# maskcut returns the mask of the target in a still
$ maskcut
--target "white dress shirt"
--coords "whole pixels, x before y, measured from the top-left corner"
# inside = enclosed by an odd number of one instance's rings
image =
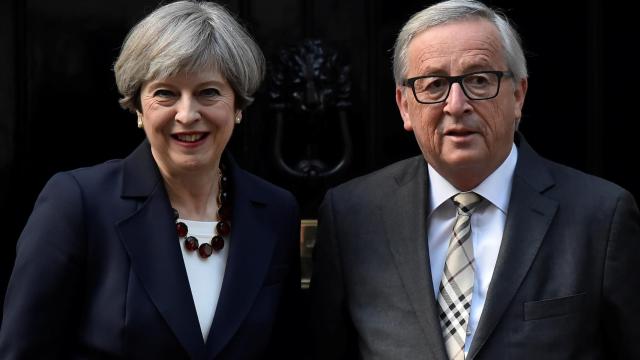
[[[482,196],[486,200],[476,210],[471,217],[471,233],[476,267],[473,293],[464,351],[466,356],[468,351],[483,310],[487,292],[494,270],[503,234],[511,192],[513,175],[517,160],[517,147],[512,144],[512,149],[508,157],[494,172],[475,188],[471,190]],[[437,300],[448,247],[456,217],[456,209],[450,198],[460,192],[429,165],[428,169],[430,182],[427,225],[428,237],[428,246],[434,292]]]
[[[225,236],[225,243],[223,248],[219,252],[215,252],[208,258],[204,259],[199,256],[197,251],[190,251],[185,248],[182,238],[180,245],[189,282],[203,338],[206,341],[211,328],[221,289],[226,266],[229,244],[229,238]],[[211,241],[215,231],[216,222],[206,222],[178,219],[186,224],[188,228],[188,236],[193,236],[197,238],[200,244]]]

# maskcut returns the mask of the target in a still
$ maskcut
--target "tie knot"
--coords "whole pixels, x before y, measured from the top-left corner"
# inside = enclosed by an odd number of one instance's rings
[[[474,192],[461,192],[454,196],[452,199],[455,205],[463,214],[467,214],[469,215],[473,213],[478,205],[479,205],[483,198],[479,195]]]

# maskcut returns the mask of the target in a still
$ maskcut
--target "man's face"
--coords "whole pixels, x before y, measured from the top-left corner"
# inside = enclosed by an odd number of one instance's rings
[[[469,190],[476,186],[492,173],[508,157],[513,141],[513,137],[523,104],[527,87],[527,79],[515,83],[512,77],[502,77],[499,93],[495,98],[486,100],[471,100],[467,98],[459,84],[454,82],[446,101],[434,104],[421,104],[416,100],[410,87],[400,86],[396,87],[396,99],[404,124],[405,130],[414,132],[418,143],[425,158],[435,170],[460,190]],[[430,28],[416,36],[409,44],[408,50],[406,78],[427,75],[463,75],[471,72],[493,70],[508,71],[498,31],[489,21],[482,19],[471,19],[444,24]]]

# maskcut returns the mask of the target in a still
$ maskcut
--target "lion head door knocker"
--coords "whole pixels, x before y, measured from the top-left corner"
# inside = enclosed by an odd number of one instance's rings
[[[271,73],[269,89],[271,108],[275,110],[276,126],[273,152],[276,166],[284,173],[294,178],[305,179],[312,182],[316,179],[325,179],[339,174],[349,166],[352,156],[352,141],[349,133],[348,110],[351,106],[350,98],[351,86],[349,76],[350,68],[342,62],[337,52],[327,47],[319,40],[305,40],[300,44],[281,51]]]
[[[307,288],[310,281],[312,265],[312,253],[317,225],[317,221],[314,217],[323,195],[331,180],[343,174],[350,164],[352,157],[352,142],[349,131],[348,112],[351,106],[350,98],[351,86],[349,77],[350,67],[342,63],[336,51],[327,47],[319,40],[305,40],[300,44],[281,51],[272,68],[269,85],[270,105],[275,113],[275,132],[273,148],[273,157],[276,168],[286,176],[293,180],[291,183],[300,202],[302,214],[300,244],[301,266],[301,287]]]

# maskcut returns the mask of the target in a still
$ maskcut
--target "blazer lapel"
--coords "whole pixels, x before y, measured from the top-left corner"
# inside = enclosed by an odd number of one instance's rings
[[[241,325],[252,306],[258,293],[262,287],[269,266],[276,241],[276,237],[268,223],[266,215],[269,210],[269,205],[251,185],[248,175],[241,170],[229,158],[231,177],[234,186],[233,195],[233,205],[232,228],[228,258],[220,296],[213,322],[212,328],[207,341],[208,358],[216,358]]]
[[[522,136],[518,135],[517,140],[520,144],[519,149],[519,157],[514,176],[511,196],[503,238],[493,276],[487,293],[486,300],[479,324],[473,339],[467,358],[472,359],[477,355],[499,322],[505,311],[511,302],[532,264],[555,214],[558,206],[557,202],[546,197],[542,193],[553,185],[553,180],[539,157],[528,145]]]
[[[122,241],[130,258],[132,267],[150,298],[191,358],[196,359],[203,357],[205,349],[180,248],[178,245],[173,214],[160,174],[151,155],[149,145],[146,140],[134,153],[125,160],[123,171],[123,197],[138,198],[140,202],[135,212],[118,223],[117,227]]]
[[[426,225],[428,197],[428,183],[427,166],[422,156],[418,156],[395,179],[396,188],[390,192],[390,200],[381,209],[382,215],[391,252],[418,320],[424,333],[424,338],[431,353],[429,358],[438,359],[446,359],[446,353],[442,339],[435,298],[433,291],[429,257],[426,248]]]

